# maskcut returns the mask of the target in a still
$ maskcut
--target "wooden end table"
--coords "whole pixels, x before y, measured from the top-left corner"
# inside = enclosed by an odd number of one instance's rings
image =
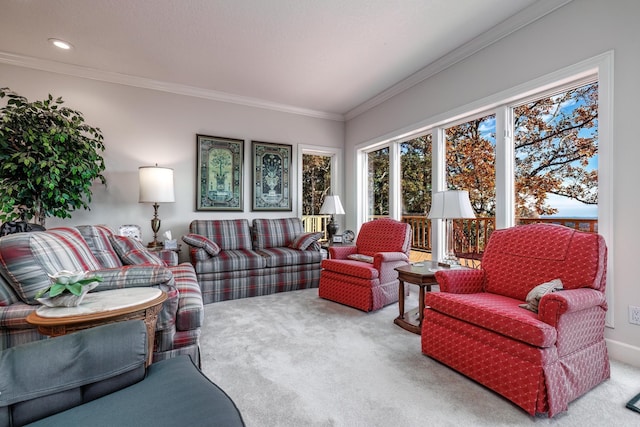
[[[40,333],[53,337],[101,325],[128,320],[143,320],[147,328],[148,344],[148,358],[146,366],[152,363],[157,316],[162,307],[163,302],[167,299],[166,293],[156,288],[146,287],[136,287],[94,292],[88,293],[78,307],[51,307],[41,306],[35,311],[29,314],[25,320],[29,323],[35,325]]]
[[[421,262],[395,268],[398,273],[399,285],[399,316],[394,321],[395,324],[409,331],[420,335],[425,306],[425,290],[430,293],[432,285],[437,285],[434,269],[443,268],[436,262],[428,261]],[[406,312],[404,307],[405,299],[405,282],[419,286],[419,307]]]

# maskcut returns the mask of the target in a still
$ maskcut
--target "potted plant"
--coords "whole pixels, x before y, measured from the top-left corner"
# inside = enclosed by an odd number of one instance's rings
[[[100,129],[87,125],[81,112],[62,106],[63,101],[60,97],[55,99],[50,95],[45,100],[32,102],[6,88],[0,88],[0,99],[7,98],[7,103],[0,111],[0,204],[0,221],[31,221],[44,227],[46,217],[71,218],[70,212],[79,208],[89,209],[92,194],[91,187],[95,180],[100,180],[103,185],[107,183],[102,173],[105,168],[104,161],[100,153],[104,151],[103,138]]]
[[[65,306],[70,307],[79,305],[88,292],[98,286],[102,279],[100,276],[91,276],[87,277],[88,272],[63,270],[53,275],[48,275],[54,281],[52,285],[37,292],[35,296],[37,300],[44,305],[51,307]]]

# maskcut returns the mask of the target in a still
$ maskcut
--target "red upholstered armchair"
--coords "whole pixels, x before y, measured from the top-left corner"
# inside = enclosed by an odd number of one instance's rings
[[[605,315],[607,308],[604,292],[605,288],[607,250],[603,237],[597,234],[580,232],[561,226],[545,224],[535,224],[494,231],[491,236],[483,256],[481,269],[438,271],[436,276],[441,292],[431,292],[425,298],[426,306],[421,335],[423,353],[436,359],[502,395],[532,415],[547,412],[549,417],[566,410],[569,403],[610,377],[610,366],[604,338]],[[564,289],[554,291],[558,284],[558,278]],[[538,312],[531,311],[538,300]],[[554,280],[555,286],[542,285]]]
[[[363,224],[357,238],[355,246],[333,246],[329,248],[330,259],[323,260],[319,286],[319,297],[338,302],[365,311],[377,310],[398,300],[398,275],[394,268],[408,263],[411,244],[411,225],[390,219],[379,219]]]

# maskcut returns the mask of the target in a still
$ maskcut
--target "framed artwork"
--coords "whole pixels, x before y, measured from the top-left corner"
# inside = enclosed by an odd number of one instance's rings
[[[242,195],[243,183],[244,140],[217,137],[197,134],[197,186],[196,211],[243,211],[243,199]]]
[[[252,160],[253,180],[252,184],[253,192],[252,211],[292,211],[291,188],[291,177],[290,172],[292,156],[292,145],[252,141]]]

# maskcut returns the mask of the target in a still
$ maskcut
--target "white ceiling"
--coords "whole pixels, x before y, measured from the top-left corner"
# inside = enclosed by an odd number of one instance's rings
[[[101,0],[0,0],[0,62],[214,98],[235,102],[285,109],[340,119],[361,111],[377,99],[393,94],[393,88],[422,78],[421,73],[438,71],[445,66],[544,15],[567,1],[555,0]],[[56,50],[46,41],[53,36],[73,43],[74,49],[67,51]]]

